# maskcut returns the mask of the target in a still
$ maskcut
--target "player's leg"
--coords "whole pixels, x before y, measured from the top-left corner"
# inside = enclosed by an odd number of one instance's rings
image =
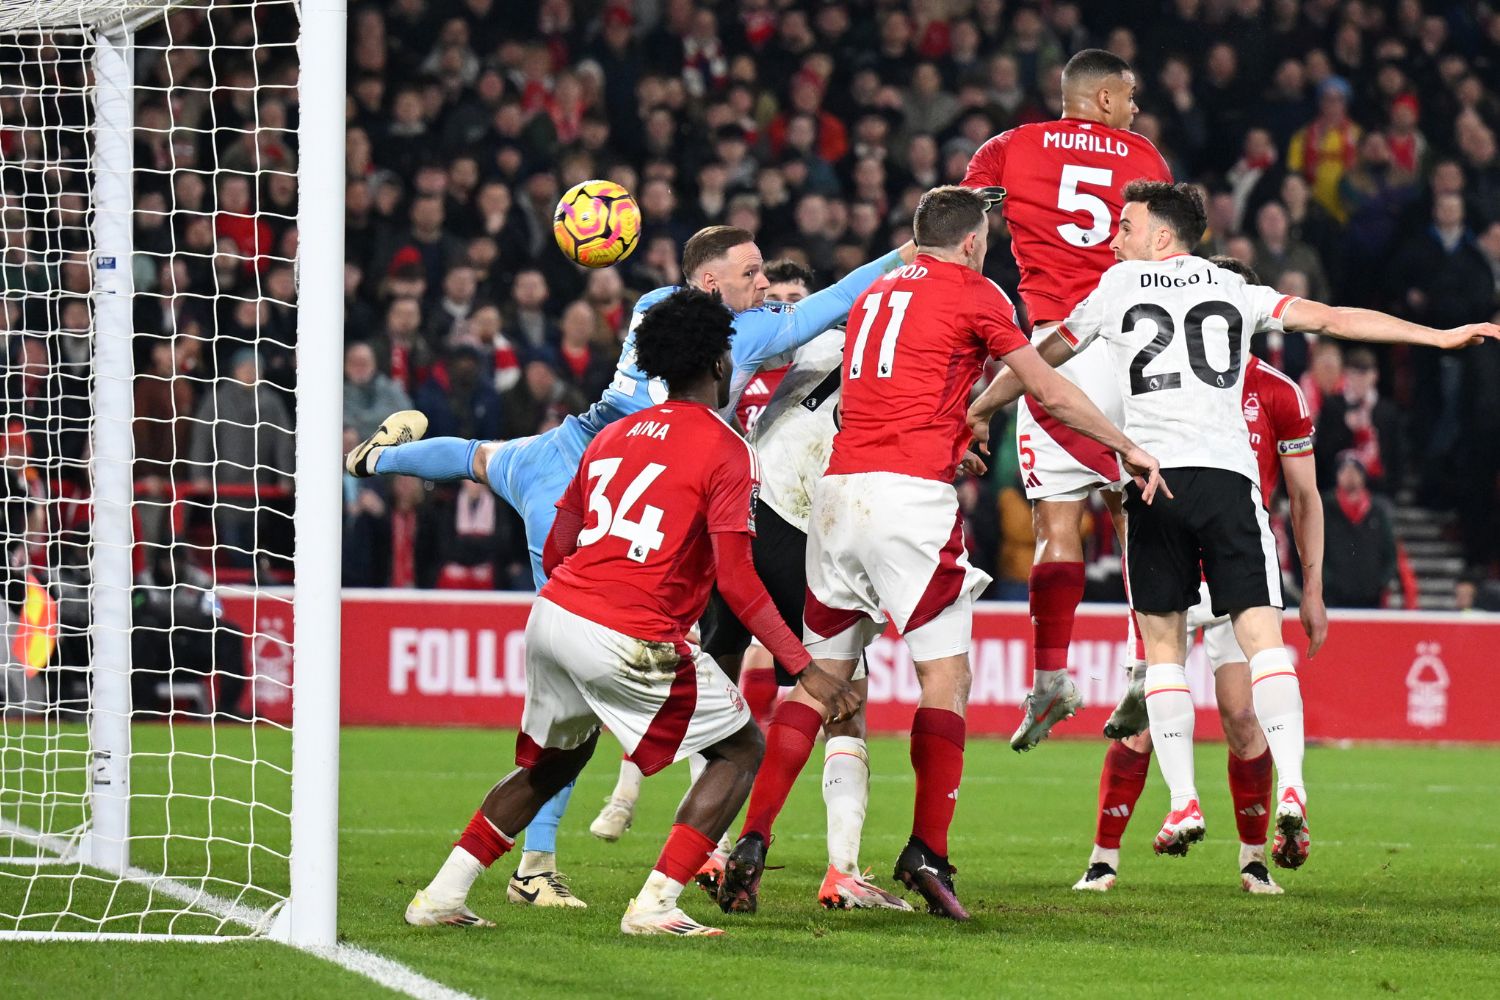
[[[1111,504],[1111,513],[1121,545],[1121,559],[1126,602],[1130,609],[1127,613],[1127,647],[1130,651],[1130,659],[1126,665],[1127,686],[1124,694],[1104,726],[1103,733],[1110,740],[1119,740],[1145,732],[1149,726],[1144,696],[1144,684],[1146,665],[1144,643],[1134,611],[1130,593],[1128,572],[1123,572],[1128,544],[1123,506],[1123,491],[1104,491],[1106,502]]]
[[[764,739],[752,719],[733,735],[702,751],[706,764],[679,807],[668,839],[644,886],[629,905],[621,926],[626,934],[667,933],[682,935],[716,934],[721,932],[688,919],[678,905],[684,886],[700,871],[715,845],[745,802],[764,752]]]
[[[1072,716],[1083,703],[1065,668],[1077,607],[1082,601],[1084,586],[1083,548],[1080,527],[1085,501],[1080,498],[1038,499],[1033,508],[1033,527],[1036,538],[1036,556],[1029,580],[1029,600],[1033,629],[1033,689],[1025,700],[1023,720],[1011,739],[1011,747],[1018,752],[1031,750],[1045,738],[1054,724]]]
[[[615,787],[606,798],[604,807],[590,825],[589,830],[594,836],[609,842],[617,841],[632,825],[635,806],[639,797],[643,776],[640,770],[626,755],[621,761]]]
[[[1200,469],[1171,469],[1165,473],[1175,498],[1171,503],[1144,504],[1134,483],[1127,487],[1128,535],[1126,570],[1137,619],[1143,634],[1147,663],[1145,694],[1153,747],[1171,796],[1171,809],[1153,844],[1157,853],[1181,855],[1204,836],[1204,825],[1195,785],[1193,746],[1195,710],[1185,675],[1187,637],[1185,612],[1198,602],[1201,581],[1197,524],[1192,511],[1204,502],[1199,485]]]
[[[565,876],[560,872],[557,857],[557,831],[566,810],[576,783],[571,781],[544,805],[524,831],[522,856],[508,886],[507,898],[513,903],[546,906],[584,908],[587,904],[573,893]]]
[[[910,756],[915,778],[912,836],[896,861],[894,878],[926,899],[929,914],[967,921],[969,915],[956,896],[952,878],[954,870],[948,859],[948,838],[962,777],[966,732],[965,714],[971,677],[967,650],[953,655],[920,657],[917,646],[912,649],[921,692],[911,731]],[[924,630],[943,625],[942,618],[908,634],[908,641]]]
[[[1282,890],[1273,880],[1266,865],[1266,842],[1272,807],[1273,764],[1269,749],[1254,712],[1248,663],[1234,640],[1232,626],[1227,619],[1214,624],[1205,633],[1205,644],[1214,673],[1216,697],[1228,748],[1228,780],[1240,844],[1237,864],[1243,890],[1257,894],[1279,894]]]
[[[768,725],[777,700],[778,690],[774,659],[769,652],[757,643],[752,643],[742,659],[739,684],[753,717],[759,723]]]
[[[350,474],[362,478],[383,474],[406,474],[433,481],[451,481],[463,479],[480,479],[484,468],[475,460],[481,441],[452,437],[442,437],[424,440],[428,424],[427,417],[418,410],[404,410],[389,415],[374,433],[354,447],[346,457],[345,466]]]
[[[1215,611],[1230,613],[1236,639],[1248,660],[1253,706],[1277,771],[1277,803],[1273,822],[1275,826],[1272,854],[1278,867],[1297,868],[1305,862],[1310,849],[1306,792],[1303,781],[1304,731],[1303,703],[1297,673],[1282,635],[1280,572],[1276,546],[1258,488],[1231,473],[1220,474],[1226,485],[1217,489],[1220,496],[1208,509],[1214,511],[1213,546],[1204,546],[1203,571],[1214,597]]]
[[[851,683],[861,701],[861,708],[850,718],[824,725],[825,745],[822,785],[827,819],[827,843],[829,864],[818,894],[819,905],[832,909],[863,909],[884,908],[910,911],[910,904],[865,878],[860,871],[859,853],[869,794],[869,771],[864,702],[867,695],[868,681],[862,662]]]
[[[598,649],[587,646],[588,636],[572,637],[559,631],[555,605],[542,601],[534,609],[527,626],[526,706],[517,745],[517,769],[491,788],[436,877],[417,895],[407,909],[406,922],[420,925],[443,924],[469,925],[487,923],[467,908],[467,894],[480,873],[513,848],[516,838],[550,799],[576,778],[596,746],[599,721],[562,660],[601,655]]]
[[[749,793],[764,752],[764,740],[732,682],[707,655],[685,646],[675,679],[632,674],[591,687],[589,696],[602,718],[618,736],[647,776],[683,757],[702,756],[707,763],[683,800],[663,851],[640,893],[631,902],[620,924],[623,933],[693,935],[720,933],[689,918],[679,906],[682,890],[703,865]],[[692,712],[684,724],[682,717],[690,699]]]
[[[1110,742],[1101,770],[1094,842],[1085,874],[1072,888],[1082,891],[1109,891],[1118,878],[1120,843],[1146,784],[1151,756],[1151,741],[1149,728],[1141,733]]]
[[[1247,654],[1254,711],[1275,765],[1277,782],[1273,858],[1279,867],[1296,868],[1304,864],[1310,851],[1310,836],[1307,820],[1307,799],[1303,776],[1303,762],[1305,750],[1303,702],[1296,670],[1282,640],[1280,608],[1260,607],[1232,614],[1236,638]]]

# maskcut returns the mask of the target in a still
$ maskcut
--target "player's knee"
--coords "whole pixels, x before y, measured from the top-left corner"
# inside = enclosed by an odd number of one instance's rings
[[[1249,747],[1260,733],[1259,723],[1252,705],[1227,707],[1220,705],[1221,724],[1230,750],[1238,756],[1242,756],[1240,751]]]
[[[839,737],[847,737],[861,739],[866,737],[866,726],[865,707],[862,701],[856,712],[848,718],[835,722],[827,722],[824,728],[826,736],[830,738]]]
[[[704,752],[706,756],[720,758],[732,764],[739,770],[753,774],[758,768],[765,752],[764,736],[759,728],[752,720],[731,736]]]

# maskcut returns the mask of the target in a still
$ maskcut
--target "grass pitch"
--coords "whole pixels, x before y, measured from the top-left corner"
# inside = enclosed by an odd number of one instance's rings
[[[1153,857],[1149,843],[1168,802],[1154,774],[1125,843],[1120,885],[1104,896],[1070,891],[1088,856],[1103,741],[1053,741],[1022,757],[998,741],[971,741],[951,850],[960,894],[976,918],[962,927],[917,914],[823,912],[814,899],[825,865],[819,753],[792,795],[772,851],[757,916],[725,918],[694,888],[684,896],[688,911],[731,932],[713,940],[626,939],[617,932],[619,915],[652,864],[687,779],[681,765],[647,782],[634,827],[618,845],[595,841],[585,829],[613,782],[617,758],[609,739],[580,782],[559,838],[563,864],[588,911],[540,911],[506,904],[504,860],[480,881],[471,904],[502,926],[494,930],[411,929],[400,921],[405,902],[430,876],[491,781],[510,766],[510,734],[462,730],[362,729],[344,733],[340,929],[345,940],[406,963],[432,979],[477,996],[724,997],[1074,996],[1172,991],[1174,995],[1239,997],[1267,991],[1329,996],[1500,996],[1500,750],[1390,747],[1314,748],[1308,758],[1314,852],[1305,870],[1275,874],[1288,891],[1283,897],[1250,897],[1239,890],[1223,745],[1200,746],[1198,764],[1209,837],[1184,860]],[[387,991],[315,958],[271,944],[0,944],[0,997],[377,996]],[[863,858],[884,881],[910,827],[911,778],[903,739],[872,742],[873,779]],[[143,726],[136,746],[150,746],[155,733]]]

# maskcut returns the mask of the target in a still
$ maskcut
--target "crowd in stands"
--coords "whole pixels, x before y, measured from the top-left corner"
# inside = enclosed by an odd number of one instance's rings
[[[368,434],[386,412],[411,405],[429,414],[432,434],[506,438],[540,432],[585,407],[608,381],[635,297],[678,279],[681,243],[701,225],[728,222],[754,231],[767,259],[790,257],[811,267],[820,286],[906,239],[915,199],[930,186],[958,181],[978,144],[1007,128],[1059,116],[1061,65],[1081,47],[1107,47],[1137,67],[1139,115],[1133,128],[1156,142],[1177,177],[1203,185],[1211,224],[1200,251],[1238,256],[1283,292],[1388,310],[1439,327],[1490,318],[1500,304],[1500,14],[1458,0],[1176,0],[1124,3],[1095,0],[737,0],[393,0],[350,7],[346,147],[345,420],[351,441]],[[137,120],[158,125],[138,143],[137,263],[138,286],[159,290],[138,312],[139,333],[156,337],[139,355],[137,447],[140,479],[206,480],[205,458],[248,447],[259,457],[242,475],[250,487],[288,484],[296,228],[293,69],[278,56],[213,65],[202,53],[145,63],[143,78],[191,80],[215,69],[255,75],[261,86],[194,104],[141,100]],[[1384,539],[1397,501],[1456,511],[1459,540],[1478,589],[1500,572],[1500,392],[1500,344],[1449,355],[1418,349],[1351,350],[1291,335],[1257,339],[1253,349],[1299,381],[1317,418],[1319,476],[1330,514]],[[347,482],[345,584],[355,586],[530,587],[521,523],[483,490],[416,482]],[[571,265],[551,243],[551,210],[563,189],[591,176],[615,179],[638,197],[645,225],[639,249],[619,267],[590,271]],[[997,461],[987,478],[961,487],[975,561],[997,577],[991,595],[1011,595],[1029,563],[1030,525],[1013,462]],[[1395,558],[1357,569],[1384,577],[1348,603],[1411,603]],[[226,412],[258,413],[254,441],[219,441],[208,419]],[[1017,275],[998,221],[986,272],[1013,294]],[[1110,596],[1119,556],[1100,527],[1095,591]],[[183,12],[174,38],[209,37],[201,13]],[[1328,580],[1348,570],[1330,546]]]

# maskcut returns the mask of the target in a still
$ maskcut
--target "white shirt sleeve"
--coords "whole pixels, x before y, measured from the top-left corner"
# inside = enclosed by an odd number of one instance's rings
[[[1244,288],[1252,322],[1252,329],[1257,332],[1283,331],[1283,318],[1287,309],[1299,297],[1285,295],[1268,286],[1260,285],[1252,285],[1247,283]]]
[[[1058,333],[1076,354],[1102,333],[1105,320],[1105,285],[1109,279],[1107,273],[1094,290],[1076,305],[1065,321],[1058,328]]]

